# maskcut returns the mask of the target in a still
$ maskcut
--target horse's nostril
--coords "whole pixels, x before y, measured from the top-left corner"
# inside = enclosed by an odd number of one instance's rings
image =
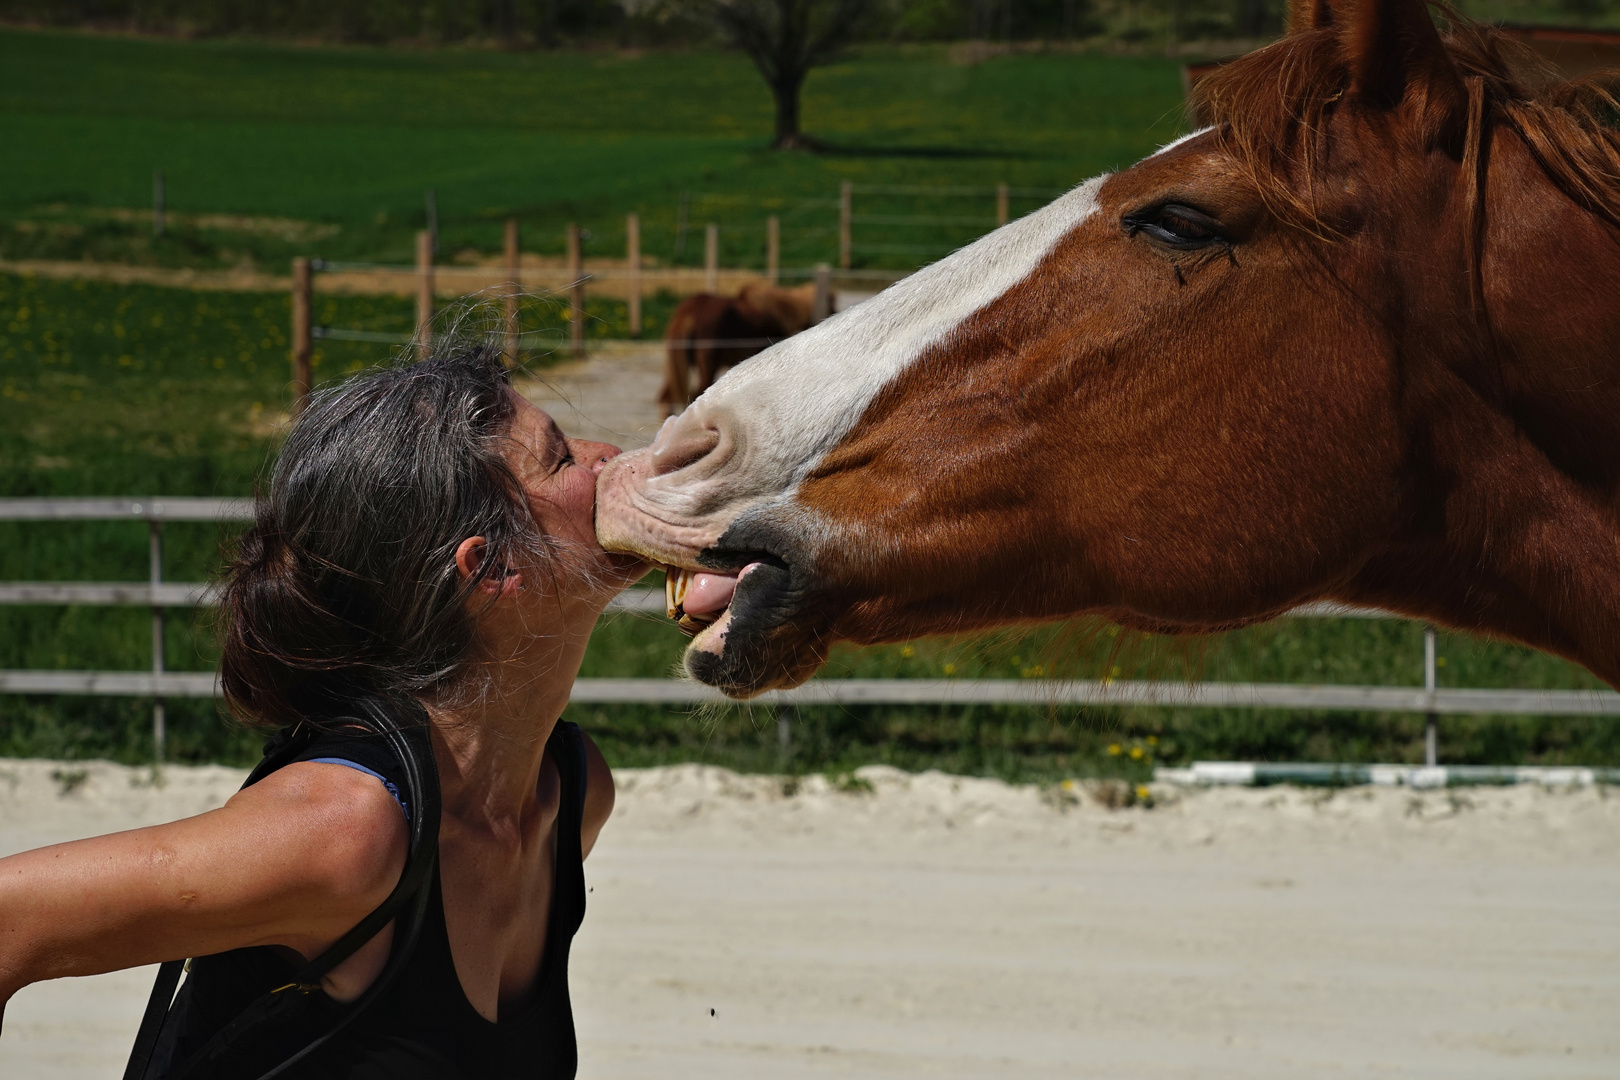
[[[717,429],[706,424],[682,423],[683,417],[668,425],[653,444],[651,458],[654,475],[670,474],[699,460],[714,450],[720,444],[721,436]]]

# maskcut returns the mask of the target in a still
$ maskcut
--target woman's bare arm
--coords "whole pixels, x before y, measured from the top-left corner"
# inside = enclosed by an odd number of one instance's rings
[[[600,832],[611,814],[615,801],[615,787],[611,771],[603,756],[589,736],[581,732],[586,747],[586,768],[587,774],[585,804],[583,808],[581,829],[582,857],[589,855]]]
[[[285,944],[307,957],[316,955],[386,899],[402,869],[409,844],[399,806],[375,779],[339,765],[298,762],[233,796],[223,808],[173,823],[47,847],[0,860],[0,1008],[19,988],[44,979],[90,974],[256,945]]]

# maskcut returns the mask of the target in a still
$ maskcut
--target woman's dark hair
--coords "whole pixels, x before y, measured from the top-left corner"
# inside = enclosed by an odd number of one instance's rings
[[[314,395],[294,424],[255,509],[255,522],[240,540],[222,586],[223,694],[238,717],[254,726],[274,728],[344,712],[344,703],[365,695],[390,698],[434,692],[454,683],[470,659],[475,637],[465,601],[481,578],[506,566],[521,551],[543,550],[534,519],[502,452],[515,408],[499,349],[485,342],[450,339],[421,361],[367,372]],[[482,535],[488,545],[477,576],[462,584],[454,555],[462,539]]]

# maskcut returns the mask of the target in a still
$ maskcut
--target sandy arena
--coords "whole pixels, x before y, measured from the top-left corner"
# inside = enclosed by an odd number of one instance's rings
[[[1107,810],[1081,793],[867,768],[871,791],[837,791],[818,776],[786,796],[780,780],[687,766],[621,773],[619,807],[587,869],[591,907],[571,963],[583,1078],[1036,1077],[1127,1078],[1606,1078],[1620,1074],[1620,792],[1520,788],[1442,792],[1165,789],[1156,809]],[[139,769],[0,760],[0,853],[202,811],[227,797],[242,775],[224,768],[170,768],[160,789]],[[118,1077],[151,978],[150,969],[30,987],[11,1002],[0,1042],[0,1077],[57,1080]]]

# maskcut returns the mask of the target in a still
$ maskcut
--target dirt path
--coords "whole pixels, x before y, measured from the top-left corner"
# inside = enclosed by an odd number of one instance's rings
[[[650,443],[662,421],[655,399],[662,380],[664,359],[661,346],[656,342],[649,344],[614,344],[601,346],[584,360],[567,360],[547,370],[542,378],[522,381],[517,388],[531,401],[552,415],[567,435],[610,442],[628,450]]]
[[[588,866],[590,912],[572,955],[571,975],[585,1080],[855,1077],[1045,1077],[1270,1080],[1307,1078],[1608,1079],[1620,1073],[1620,795],[1518,788],[1454,794],[1361,789],[1329,795],[1285,789],[1197,792],[1151,810],[1108,811],[1084,798],[979,780],[863,769],[870,792],[840,791],[813,777],[789,797],[778,780],[689,766],[621,773],[619,806]],[[227,795],[240,773],[172,768],[161,791],[137,771],[99,765],[67,796],[48,762],[0,762],[0,852],[195,811]],[[14,999],[0,1043],[0,1075],[54,1080],[117,1076],[150,976],[135,972],[33,986]]]

